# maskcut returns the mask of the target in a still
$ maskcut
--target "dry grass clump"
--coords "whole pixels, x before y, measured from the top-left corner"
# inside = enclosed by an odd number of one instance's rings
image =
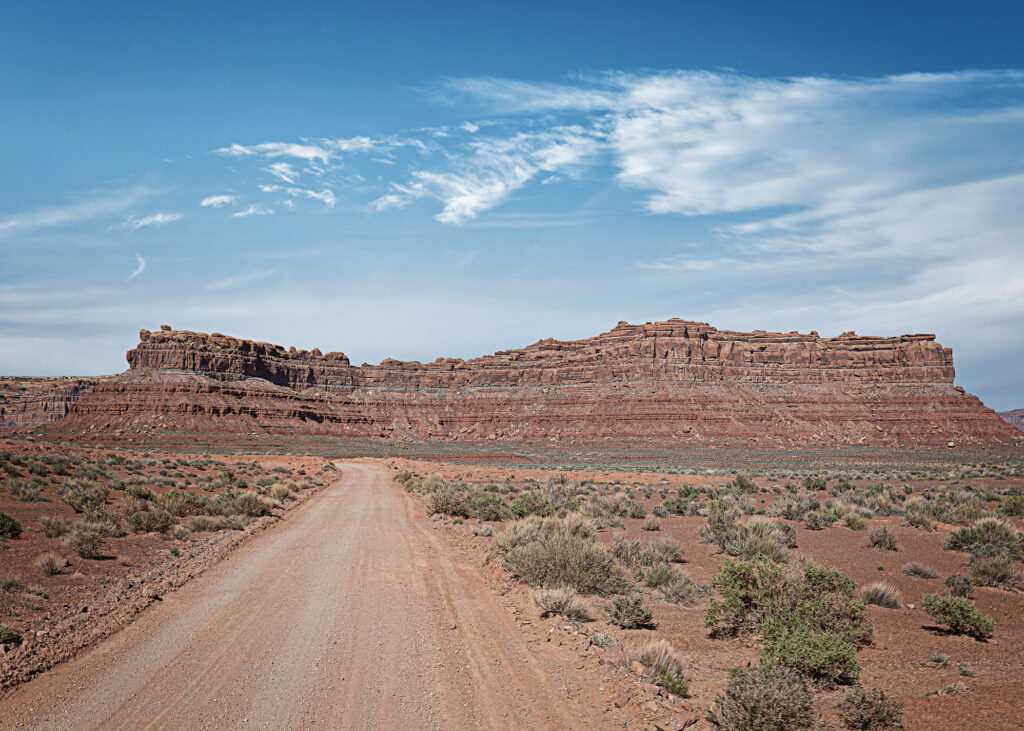
[[[244,526],[242,522],[237,517],[227,516],[191,516],[186,523],[186,528],[192,532],[214,532],[222,530],[242,530]]]
[[[861,589],[860,596],[862,600],[869,604],[891,609],[896,609],[902,606],[904,600],[900,591],[891,584],[883,582],[875,582]]]
[[[726,731],[802,731],[816,728],[817,724],[812,693],[802,676],[771,663],[762,663],[757,669],[735,668],[731,670],[728,683],[724,691],[716,699],[717,708],[713,720],[717,728]]]
[[[542,616],[559,615],[572,620],[585,622],[593,620],[589,607],[585,601],[579,597],[575,589],[571,587],[562,587],[554,589],[544,589],[533,592],[534,601],[542,610]]]
[[[66,559],[53,551],[39,555],[32,564],[34,570],[41,576],[46,577],[58,574],[61,568],[65,567],[68,563]]]
[[[290,487],[285,484],[282,483],[274,485],[271,491],[272,496],[277,500],[282,502],[290,499],[294,499],[294,494]]]
[[[38,520],[45,536],[52,539],[62,537],[70,532],[72,525],[71,521],[61,516],[43,516]]]
[[[899,547],[894,533],[885,526],[880,526],[871,530],[869,534],[869,546],[878,550],[897,551]]]
[[[102,535],[94,526],[86,524],[76,524],[69,535],[65,537],[65,541],[69,548],[82,558],[94,558],[98,556],[102,543]]]
[[[933,579],[939,576],[938,572],[932,567],[925,566],[917,562],[910,562],[902,566],[902,572],[906,575],[915,578],[925,580]]]
[[[660,531],[660,521],[655,517],[651,517],[646,519],[641,530],[651,532],[656,531]]]
[[[634,654],[630,653],[631,658],[641,663],[648,671],[653,682],[674,694],[685,697],[688,693],[688,688],[685,678],[685,670],[682,658],[669,641],[663,639],[648,641]]]

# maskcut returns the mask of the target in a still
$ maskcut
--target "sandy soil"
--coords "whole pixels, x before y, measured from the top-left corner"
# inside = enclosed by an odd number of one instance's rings
[[[0,700],[0,728],[344,727],[349,728],[461,728],[472,727],[561,728],[610,727],[609,710],[583,669],[568,665],[561,644],[526,642],[514,621],[486,587],[478,571],[464,561],[433,532],[415,500],[391,486],[389,473],[377,465],[341,465],[341,479],[224,561],[138,617],[134,624],[72,661],[24,685]]]

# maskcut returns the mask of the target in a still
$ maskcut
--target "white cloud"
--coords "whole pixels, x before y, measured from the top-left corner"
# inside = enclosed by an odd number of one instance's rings
[[[310,199],[319,200],[330,208],[334,207],[336,203],[336,197],[332,190],[325,188],[321,191],[317,191],[296,187],[291,187],[275,185],[259,185],[260,190],[267,193],[280,192],[284,193],[292,198],[302,197]],[[293,207],[288,210],[294,210]]]
[[[182,219],[182,214],[175,212],[159,212],[140,218],[130,215],[118,228],[129,233],[133,233],[145,227],[152,226],[160,227],[176,221]]]
[[[289,184],[294,184],[298,174],[290,164],[283,162],[279,162],[271,165],[267,168],[267,171]]]
[[[480,128],[478,125],[468,121],[466,121],[461,125],[461,129],[471,134],[477,132]]]
[[[241,218],[255,216],[273,215],[275,211],[260,204],[253,204],[244,209],[231,214],[233,218]]]
[[[216,290],[227,289],[249,284],[269,278],[277,274],[279,270],[273,269],[269,270],[241,273],[211,283],[205,288],[208,290]]]
[[[126,281],[131,281],[146,270],[147,264],[145,259],[140,254],[136,253],[137,266],[127,278]]]
[[[95,193],[64,205],[45,207],[0,218],[0,240],[6,239],[17,234],[23,234],[42,228],[66,225],[90,219],[103,217],[118,213],[152,196],[154,191],[142,187],[118,192]]]
[[[219,208],[233,203],[236,199],[236,195],[223,194],[219,195],[214,195],[203,199],[200,203],[200,207],[208,207]]]

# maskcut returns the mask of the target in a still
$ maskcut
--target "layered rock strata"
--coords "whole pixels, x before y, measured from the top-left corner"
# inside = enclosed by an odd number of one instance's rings
[[[106,377],[92,378],[61,377],[51,378],[16,377],[0,377],[0,432],[26,431],[42,425],[54,422],[66,416],[72,404]]]
[[[440,359],[428,364],[387,360],[378,365],[353,366],[343,353],[298,350],[225,336],[172,330],[141,331],[139,346],[127,353],[130,371],[98,386],[73,406],[67,418],[48,428],[55,432],[176,430],[225,433],[258,432],[339,436],[475,440],[601,438],[648,438],[686,442],[692,440],[775,444],[895,442],[933,446],[959,440],[1011,440],[1019,434],[977,399],[954,386],[953,354],[925,333],[882,338],[847,333],[832,339],[812,334],[720,331],[704,323],[675,320],[639,325],[624,323],[597,337],[575,341],[543,340],[530,346],[469,360]]]

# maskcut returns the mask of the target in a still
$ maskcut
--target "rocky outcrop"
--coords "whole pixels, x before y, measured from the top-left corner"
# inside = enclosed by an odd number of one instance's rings
[[[225,336],[172,330],[141,331],[139,345],[127,354],[130,371],[97,387],[74,405],[68,417],[49,430],[62,433],[129,431],[261,432],[339,436],[475,440],[645,438],[686,442],[691,440],[775,444],[822,443],[862,444],[879,442],[936,445],[965,440],[1010,440],[1018,434],[976,399],[954,386],[953,354],[925,333],[882,338],[845,333],[834,339],[811,334],[719,331],[708,324],[675,319],[636,326],[623,322],[607,333],[579,341],[543,340],[530,346],[469,360],[440,359],[428,364],[387,360],[378,365],[353,366],[343,353],[298,350]]]
[[[42,425],[54,422],[66,416],[71,406],[82,396],[107,377],[91,378],[64,377],[50,378],[15,377],[0,377],[0,432],[26,431]]]
[[[999,414],[1006,422],[1020,430],[1024,431],[1024,409],[1010,410],[1012,411],[1000,412]]]

